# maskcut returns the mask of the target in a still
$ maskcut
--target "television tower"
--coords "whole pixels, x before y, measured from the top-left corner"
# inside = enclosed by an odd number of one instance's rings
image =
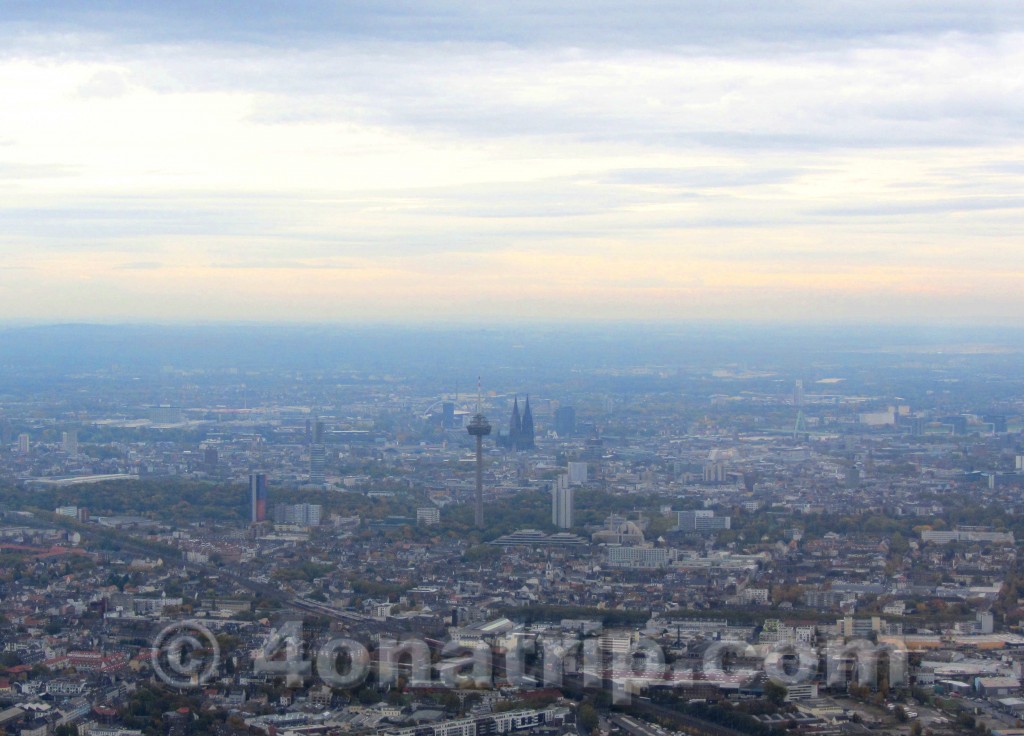
[[[803,411],[805,400],[803,382],[801,379],[797,379],[795,383],[793,402],[797,406],[798,411],[794,428],[793,435],[794,442],[799,440],[802,433],[806,435],[807,429],[806,418]]]
[[[470,435],[476,438],[476,474],[475,507],[474,521],[477,528],[482,529],[484,524],[482,491],[483,479],[482,438],[491,433],[491,427],[486,418],[482,413],[481,402],[480,382],[478,377],[477,411],[468,424],[467,430]]]

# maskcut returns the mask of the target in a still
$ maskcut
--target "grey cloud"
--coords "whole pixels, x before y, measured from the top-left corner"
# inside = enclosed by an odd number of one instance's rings
[[[1011,210],[1024,208],[1024,198],[1016,197],[965,197],[963,198],[939,198],[922,201],[877,202],[847,206],[823,208],[812,210],[813,214],[831,217],[884,217],[925,214],[986,211],[997,210]]]
[[[693,167],[631,169],[620,169],[610,172],[606,178],[609,183],[646,186],[666,187],[686,189],[710,189],[744,187],[781,183],[793,180],[803,172],[801,168],[767,168],[763,169],[751,168],[739,169],[727,166],[715,167],[697,166]]]
[[[878,0],[795,1],[784,3],[753,3],[743,0],[653,0],[625,3],[616,0],[562,1],[523,0],[515,3],[482,3],[465,0],[413,3],[397,0],[363,0],[352,2],[317,0],[296,4],[262,0],[225,0],[215,3],[193,0],[165,3],[160,0],[112,1],[84,4],[72,0],[43,3],[9,2],[3,11],[8,25],[22,32],[37,30],[106,33],[132,43],[214,40],[277,47],[292,47],[361,39],[428,42],[482,42],[529,46],[544,45],[579,46],[606,45],[640,47],[733,43],[745,39],[782,44],[812,40],[828,42],[911,33],[940,34],[952,32],[982,34],[1024,26],[1024,10],[1013,0],[909,2],[895,3]]]
[[[79,198],[73,207],[0,207],[0,214],[4,221],[3,239],[18,237],[42,244],[53,241],[61,249],[87,249],[95,246],[97,239],[107,242],[113,247],[133,249],[132,243],[117,243],[121,238],[140,238],[165,235],[182,235],[205,236],[224,234],[241,234],[260,236],[269,216],[251,200],[235,207],[213,208],[207,203],[200,203],[189,197],[156,197],[148,198],[125,196],[99,199]]]
[[[358,268],[357,264],[317,261],[305,261],[290,259],[252,259],[242,258],[234,261],[218,261],[210,264],[209,268],[224,269],[256,270],[269,269],[300,270],[352,270]]]
[[[0,184],[6,180],[13,181],[28,179],[41,179],[73,177],[81,171],[78,167],[61,165],[39,164],[30,164],[7,162],[0,161]]]
[[[392,128],[414,136],[439,136],[451,139],[540,139],[598,146],[624,144],[673,149],[699,147],[753,151],[806,151],[937,146],[973,146],[1016,141],[1024,116],[1024,85],[1006,69],[1016,58],[1003,58],[989,35],[1024,31],[1024,6],[999,1],[966,8],[958,3],[798,3],[785,5],[703,1],[692,3],[653,3],[635,10],[611,4],[519,4],[500,12],[453,1],[432,12],[397,4],[308,5],[299,10],[266,9],[281,22],[280,42],[265,46],[200,35],[162,44],[102,47],[113,62],[132,67],[132,82],[163,91],[242,91],[256,95],[251,121],[267,125],[339,121]],[[484,30],[501,19],[503,28],[543,22],[556,36],[560,25],[627,30],[601,44],[495,42]],[[346,31],[330,35],[331,23],[325,21],[323,44],[306,44],[288,32],[320,13],[344,15]],[[672,44],[631,44],[628,29],[638,24],[655,35],[675,26],[646,18],[644,9],[678,21],[680,37]],[[470,20],[482,29],[479,36],[434,44],[429,29]],[[104,18],[116,26],[122,16],[164,18],[163,4],[141,3],[128,10],[114,2]],[[176,7],[194,11],[190,26],[239,11],[231,3],[204,10],[186,3]],[[425,29],[422,37],[374,32],[390,26]],[[124,81],[116,71],[95,87],[113,94]],[[254,8],[234,20],[237,25],[266,22]],[[771,74],[759,79],[748,74],[771,64]],[[708,43],[685,40],[707,32]],[[636,67],[648,78],[631,77]],[[1005,54],[1017,46],[1006,40]]]
[[[979,42],[957,37],[938,42],[960,66],[934,68],[935,41],[879,40],[887,44],[862,57],[842,49],[789,49],[768,58],[756,49],[734,60],[716,51],[546,51],[534,53],[504,48],[393,46],[378,50],[344,47],[237,65],[244,82],[275,94],[260,104],[251,119],[266,124],[345,121],[396,128],[414,135],[555,140],[593,145],[638,144],[653,148],[703,147],[738,150],[816,151],[927,146],[973,146],[1016,141],[1024,116],[1022,83],[1004,71],[978,76],[987,65],[1013,62]],[[767,67],[771,73],[761,79],[746,76]],[[232,64],[207,64],[228,71]],[[628,76],[639,69],[641,78]]]

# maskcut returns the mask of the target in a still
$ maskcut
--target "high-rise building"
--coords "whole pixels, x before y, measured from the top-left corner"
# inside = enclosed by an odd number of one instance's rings
[[[1000,414],[988,414],[983,416],[983,420],[984,422],[992,425],[992,431],[995,433],[1007,433],[1007,416]]]
[[[216,473],[218,469],[219,457],[218,451],[216,447],[206,447],[204,450],[204,470],[211,475]]]
[[[554,417],[555,431],[559,438],[571,437],[575,433],[576,427],[576,415],[574,407],[570,406],[562,406],[555,410]]]
[[[18,452],[22,454],[28,454],[30,450],[30,436],[26,433],[21,433],[18,437]]]
[[[435,506],[417,508],[416,517],[417,525],[424,526],[434,526],[440,524],[440,510]]]
[[[326,481],[326,447],[322,444],[312,444],[310,450],[310,465],[309,482],[314,485],[325,485]]]
[[[713,510],[696,510],[692,511],[677,511],[677,530],[685,532],[708,532],[720,530],[726,530],[731,528],[731,516],[717,517]]]
[[[967,417],[963,415],[945,417],[941,420],[944,424],[948,424],[950,426],[951,434],[958,436],[967,435],[968,422]]]
[[[580,459],[587,461],[592,472],[591,474],[594,480],[599,481],[603,479],[604,442],[595,430],[591,436],[585,441],[583,451]]]
[[[706,483],[721,483],[727,481],[727,471],[725,463],[718,461],[706,461],[703,467],[703,481]]]
[[[62,451],[69,456],[77,456],[78,452],[78,447],[77,432],[74,430],[70,430],[62,432]]]
[[[573,526],[574,497],[574,490],[570,484],[568,474],[563,473],[558,476],[552,491],[552,522],[557,528],[568,529]]]
[[[676,555],[675,551],[663,547],[643,546],[609,546],[607,550],[607,561],[610,566],[643,569],[654,569],[666,567],[675,559]]]
[[[310,446],[310,463],[309,482],[314,485],[323,486],[326,482],[326,449],[324,443],[324,425],[322,421],[317,420],[313,422],[312,431],[312,442]]]
[[[267,501],[267,490],[266,473],[254,472],[250,474],[251,522],[255,524],[266,521]]]
[[[310,526],[317,526],[321,523],[322,513],[322,507],[318,504],[303,504],[304,508],[303,515],[305,523]]]
[[[273,511],[273,519],[276,524],[289,524],[301,526],[317,526],[321,523],[322,513],[322,506],[318,504],[275,504]]]
[[[447,401],[442,403],[442,429],[451,429],[455,427],[455,403],[453,402]]]
[[[568,463],[568,482],[573,485],[579,485],[586,484],[588,480],[588,463],[580,461],[572,461]]]

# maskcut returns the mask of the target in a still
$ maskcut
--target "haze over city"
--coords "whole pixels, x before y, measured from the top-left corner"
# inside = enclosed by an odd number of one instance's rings
[[[6,2],[0,10],[0,312],[6,322],[232,322],[695,320],[1008,324],[1021,312],[1023,149],[1020,142],[1024,12],[1016,2],[969,3],[573,3],[139,3]]]
[[[1024,216],[1024,3],[1007,1],[469,0],[0,0],[0,736],[1024,736]]]

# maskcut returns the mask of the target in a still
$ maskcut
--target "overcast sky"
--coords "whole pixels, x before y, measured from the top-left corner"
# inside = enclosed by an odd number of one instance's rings
[[[635,319],[1018,323],[1024,304],[1024,8],[1019,2],[564,2],[49,2],[0,0],[0,321],[354,321]]]

